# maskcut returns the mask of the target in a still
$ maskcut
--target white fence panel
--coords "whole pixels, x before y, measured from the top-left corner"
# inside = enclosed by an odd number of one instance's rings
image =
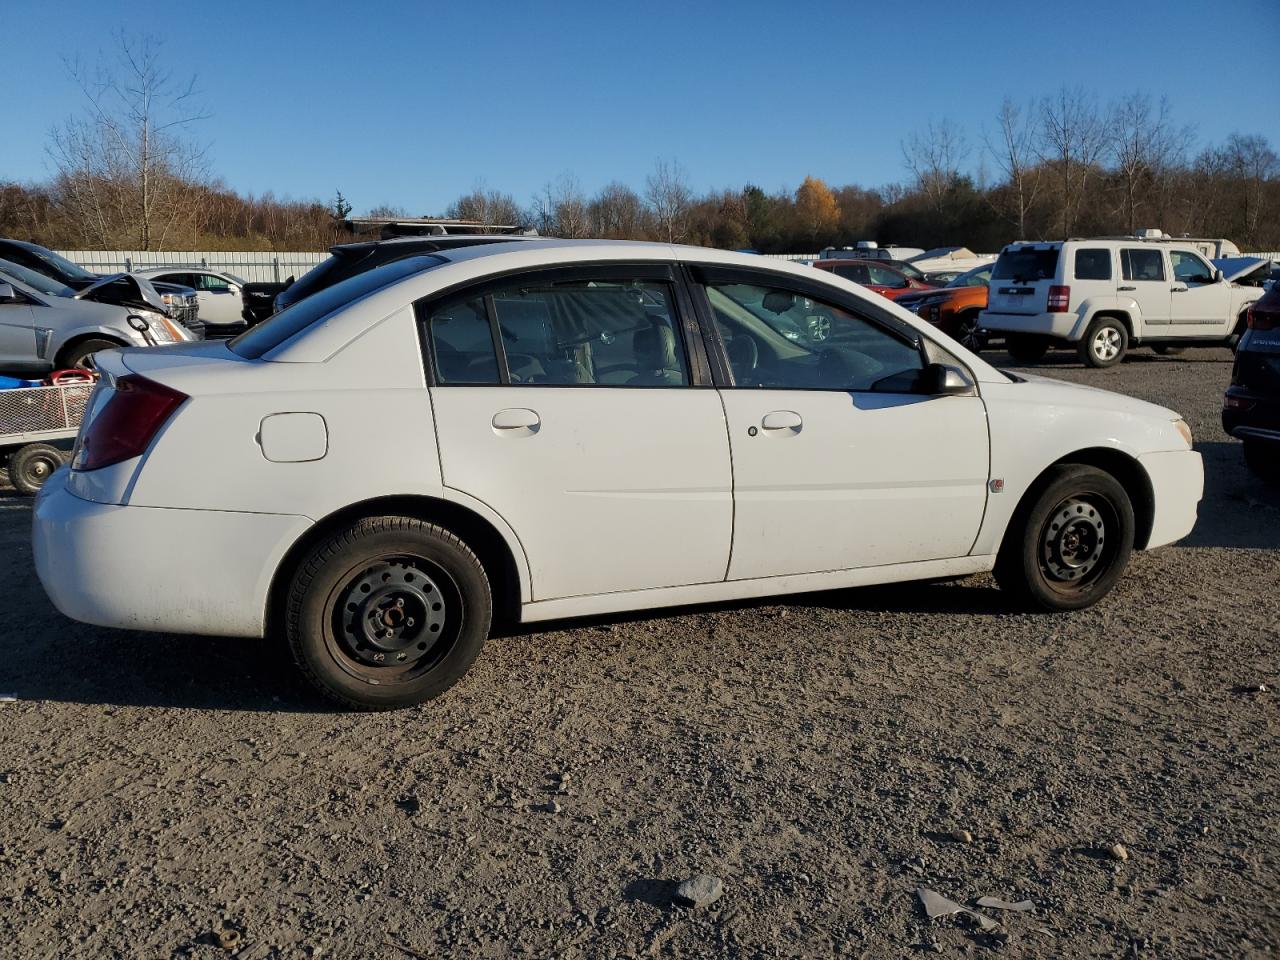
[[[298,277],[329,256],[328,252],[219,251],[89,251],[64,250],[56,252],[89,270],[100,273],[125,272],[155,266],[178,267],[200,267],[232,273],[247,281],[284,281],[291,276]]]

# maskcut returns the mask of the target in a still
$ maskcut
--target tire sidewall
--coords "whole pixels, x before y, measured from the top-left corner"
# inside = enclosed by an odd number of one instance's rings
[[[106,339],[96,338],[77,343],[62,356],[59,366],[64,367],[90,369],[84,365],[89,356],[103,350],[118,348],[120,344]]]
[[[1112,318],[1101,318],[1096,320],[1090,325],[1080,348],[1082,358],[1087,365],[1096,368],[1108,368],[1121,362],[1127,353],[1128,345],[1128,335],[1124,324]],[[1104,360],[1097,355],[1094,349],[1096,338],[1105,329],[1114,329],[1119,333],[1120,341],[1119,350],[1114,358]]]
[[[42,444],[36,444],[16,450],[10,457],[7,465],[10,482],[17,491],[25,495],[35,495],[47,480],[49,475],[64,463],[63,453],[53,446]],[[40,460],[48,460],[52,462],[50,474],[39,480],[27,476],[27,471],[33,463]]]
[[[363,522],[341,535],[318,546],[300,566],[292,584],[285,625],[290,646],[303,673],[326,695],[349,707],[374,711],[412,705],[437,697],[455,684],[471,667],[487,639],[493,612],[489,582],[475,554],[453,535],[439,527],[403,518],[377,518]],[[440,569],[452,582],[460,607],[456,615],[451,610],[448,628],[453,641],[451,649],[435,666],[411,680],[383,685],[358,676],[340,664],[333,628],[333,599],[353,570],[364,562],[373,563],[383,556],[418,556]]]

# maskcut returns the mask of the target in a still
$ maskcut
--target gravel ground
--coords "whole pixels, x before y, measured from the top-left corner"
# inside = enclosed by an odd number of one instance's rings
[[[1118,590],[1097,608],[1061,617],[1009,613],[991,579],[879,588],[563,624],[492,642],[470,676],[445,698],[418,709],[374,716],[334,713],[301,685],[274,644],[101,630],[65,621],[49,606],[31,570],[26,501],[0,495],[0,572],[8,593],[0,650],[0,723],[0,955],[19,957],[228,957],[214,934],[229,930],[237,957],[619,956],[892,957],[928,952],[1036,957],[1263,957],[1280,950],[1280,764],[1277,760],[1277,624],[1280,620],[1280,498],[1249,477],[1217,420],[1231,356],[1204,349],[1165,359],[1139,354],[1112,371],[1086,371],[1055,356],[1037,370],[1165,403],[1187,416],[1207,463],[1207,494],[1197,529],[1184,543],[1137,556]],[[965,916],[926,920],[917,886],[971,906],[982,895],[1034,902],[1031,912],[982,910],[1001,926],[986,932]],[[723,896],[695,909],[675,902],[676,884],[701,873],[723,880]]]

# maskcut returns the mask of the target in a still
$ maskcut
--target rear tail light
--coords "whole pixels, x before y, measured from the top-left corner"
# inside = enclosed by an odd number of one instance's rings
[[[1249,306],[1247,313],[1247,327],[1257,330],[1271,330],[1280,327],[1280,310],[1259,310],[1256,304]]]
[[[1047,308],[1048,312],[1067,312],[1069,309],[1070,295],[1070,287],[1065,285],[1054,285],[1049,287],[1048,293]]]
[[[121,462],[141,455],[174,412],[188,398],[185,394],[137,375],[128,375],[115,380],[114,391],[103,408],[82,432],[78,442],[72,469],[89,471]]]

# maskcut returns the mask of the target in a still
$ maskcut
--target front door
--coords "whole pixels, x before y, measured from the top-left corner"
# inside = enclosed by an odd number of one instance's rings
[[[989,470],[989,443],[984,403],[978,395],[933,397],[919,392],[926,357],[905,331],[859,312],[856,302],[836,304],[752,278],[708,269],[700,272],[708,309],[733,383],[722,390],[733,455],[735,514],[730,580],[796,574],[965,556],[973,546],[985,508]],[[819,343],[806,333],[818,315],[828,335]]]
[[[718,393],[708,382],[699,385],[690,358],[697,345],[687,334],[671,269],[663,264],[630,267],[572,268],[508,278],[419,308],[433,375],[431,392],[444,484],[487,504],[512,526],[529,558],[534,600],[723,581],[728,564],[733,512],[730,458],[724,414]]]
[[[1236,318],[1229,316],[1231,301],[1231,285],[1224,280],[1215,280],[1215,271],[1202,257],[1190,251],[1170,250],[1169,255],[1173,274],[1171,310],[1171,332],[1192,336],[1212,336],[1221,330],[1224,337],[1234,326]]]
[[[1141,248],[1123,248],[1121,252],[1122,280],[1116,289],[1122,298],[1126,296],[1137,302],[1144,326],[1150,325],[1156,328],[1149,332],[1159,336],[1167,336],[1170,319],[1171,292],[1162,250],[1154,247]]]
[[[34,316],[31,306],[24,302],[0,302],[0,373],[23,374],[34,372],[41,365],[37,358],[37,341],[34,326]]]

